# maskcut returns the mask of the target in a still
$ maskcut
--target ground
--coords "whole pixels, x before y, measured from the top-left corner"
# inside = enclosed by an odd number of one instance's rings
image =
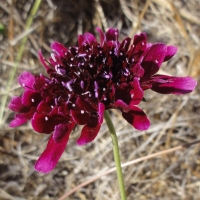
[[[33,19],[30,29],[26,30],[26,22],[31,13],[35,1],[29,0],[1,0],[0,7],[0,58],[0,85],[1,109],[0,113],[2,126],[0,130],[0,200],[39,200],[58,199],[73,188],[97,175],[114,167],[111,140],[107,127],[104,123],[98,136],[91,144],[77,147],[76,142],[82,127],[77,128],[71,135],[66,149],[55,169],[48,174],[42,174],[34,171],[34,163],[45,148],[48,136],[34,132],[29,123],[14,129],[9,128],[9,123],[15,115],[6,107],[12,96],[21,94],[22,90],[17,82],[17,78],[20,73],[27,70],[33,73],[45,72],[36,54],[40,48],[47,57],[50,52],[50,43],[57,40],[69,47],[77,44],[77,36],[85,32],[90,32],[96,35],[95,27],[101,27],[104,31],[111,27],[119,28],[121,41],[126,36],[132,37],[139,32],[146,32],[150,43],[162,42],[178,46],[178,52],[175,57],[162,66],[160,73],[179,76],[191,76],[198,81],[200,76],[200,0],[194,0],[189,1],[183,0],[117,0],[90,0],[86,1],[60,0],[43,0]],[[145,95],[146,102],[139,104],[151,120],[151,127],[146,131],[137,131],[123,120],[120,111],[112,110],[112,118],[116,128],[119,141],[122,164],[148,155],[196,141],[200,138],[200,88],[197,84],[195,91],[184,96],[168,95],[163,95],[147,91]],[[123,169],[128,200],[154,200],[161,199],[182,200],[200,199],[200,193],[199,189],[200,183],[200,145],[198,143],[182,148],[178,148],[171,152],[140,161]],[[101,200],[120,199],[116,173],[115,171],[96,180],[73,193],[65,199],[82,200],[90,199]],[[15,62],[20,53],[21,43],[27,35],[27,41],[17,68]]]

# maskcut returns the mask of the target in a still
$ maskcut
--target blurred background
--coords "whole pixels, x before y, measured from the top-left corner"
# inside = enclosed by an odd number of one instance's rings
[[[55,169],[48,174],[42,174],[35,172],[33,167],[35,162],[46,146],[48,135],[39,134],[34,132],[29,123],[14,129],[9,129],[9,123],[15,115],[6,107],[12,96],[20,95],[22,90],[17,82],[18,75],[26,70],[35,73],[45,72],[37,56],[38,49],[42,49],[47,58],[51,51],[50,46],[51,42],[56,41],[62,43],[68,47],[77,45],[77,36],[85,32],[90,32],[97,36],[96,27],[100,27],[105,31],[110,27],[118,28],[120,32],[120,41],[125,37],[131,37],[140,32],[147,32],[148,42],[161,42],[178,46],[178,51],[175,57],[163,65],[160,73],[177,76],[185,76],[190,75],[198,81],[200,76],[200,0],[194,0],[111,0],[43,0],[34,16],[30,13],[35,1],[31,0],[0,0],[0,102],[1,106],[0,115],[2,125],[0,131],[0,200],[40,200],[57,199],[76,186],[94,176],[115,166],[113,159],[111,139],[105,124],[104,123],[98,136],[92,143],[82,146],[76,146],[76,140],[80,133],[81,127],[77,128],[71,135],[66,149]],[[198,85],[196,90],[190,94],[182,96],[170,95],[163,95],[147,91],[145,95],[146,102],[142,102],[140,105],[151,120],[151,127],[146,131],[137,131],[123,120],[120,111],[112,110],[112,118],[118,134],[122,163],[200,139],[200,89]],[[187,148],[137,163],[123,169],[128,200],[155,200],[159,199],[184,200],[200,200],[200,145],[196,144]],[[114,172],[99,179],[80,189],[67,198],[74,200],[119,200],[119,192],[116,173]],[[27,28],[27,20],[33,20],[28,29]],[[18,58],[19,62],[17,68],[15,63]],[[23,41],[24,49],[20,49]],[[28,42],[24,42],[26,37]]]

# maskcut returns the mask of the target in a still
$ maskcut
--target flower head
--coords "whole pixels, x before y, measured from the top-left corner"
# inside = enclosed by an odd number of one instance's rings
[[[147,38],[145,33],[135,35],[133,40],[127,37],[121,42],[118,41],[118,30],[111,28],[105,34],[97,27],[100,37],[100,43],[91,33],[86,33],[78,37],[78,46],[67,48],[55,41],[51,46],[52,50],[51,56],[48,60],[44,58],[41,51],[39,51],[39,56],[42,63],[46,69],[48,77],[41,74],[34,76],[28,72],[22,73],[19,78],[19,82],[24,89],[23,97],[13,97],[9,105],[10,109],[18,113],[10,124],[11,127],[18,126],[30,120],[35,131],[41,133],[52,134],[45,150],[40,157],[35,166],[36,170],[46,173],[54,168],[65,148],[69,138],[70,133],[76,124],[84,125],[80,136],[77,141],[77,144],[82,145],[94,140],[100,129],[103,119],[104,110],[115,108],[121,110],[123,118],[134,127],[139,130],[148,130],[150,123],[146,115],[138,106],[144,96],[144,91],[148,89],[164,94],[184,94],[193,91],[196,85],[196,81],[190,77],[176,77],[156,74],[159,70],[162,63],[170,59],[175,55],[177,48],[173,46],[168,46],[163,43],[157,43],[153,44],[147,43]]]

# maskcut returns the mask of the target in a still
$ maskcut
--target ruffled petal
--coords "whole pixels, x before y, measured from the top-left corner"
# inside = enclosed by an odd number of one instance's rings
[[[65,55],[67,52],[68,51],[67,48],[58,42],[53,42],[51,45],[52,50],[56,52],[57,52],[57,54],[61,57],[65,57]]]
[[[177,48],[177,47],[170,45],[172,46],[167,46],[167,49],[166,54],[164,60],[164,62],[167,61],[173,57],[176,53],[178,49]]]
[[[89,43],[93,42],[96,42],[96,39],[93,34],[89,33],[85,33],[84,35],[79,35],[78,38],[78,45],[81,46],[85,43],[91,44]]]
[[[138,130],[142,130],[140,131],[147,130],[149,128],[150,124],[150,122],[145,113],[139,108],[135,106],[132,106],[130,111],[126,112],[122,112],[122,115],[126,121],[132,125],[132,126]]]
[[[145,72],[144,76],[150,77],[150,76],[155,74],[159,69],[164,60],[166,54],[167,48],[168,47],[164,44],[162,43],[158,43],[153,45],[152,45],[147,52],[145,57],[141,64],[142,67],[144,68]]]
[[[156,92],[163,94],[184,94],[189,93],[193,91],[197,84],[197,81],[195,80],[191,77],[177,77],[162,75],[156,75],[152,77],[153,82],[152,87],[151,89]]]
[[[56,124],[56,121],[54,117],[53,116],[51,117],[45,114],[41,113],[35,113],[33,116],[32,121],[31,119],[32,126],[34,129],[36,131],[40,133],[44,133],[49,134],[52,132],[53,132],[54,128]]]
[[[8,109],[9,107],[12,111],[17,112],[25,112],[30,109],[26,107],[22,104],[21,99],[21,97],[12,97],[11,101],[8,106]]]
[[[35,109],[32,107],[28,112],[16,114],[17,119],[18,118],[30,120],[33,116],[35,112]]]
[[[87,125],[84,126],[82,130],[81,135],[78,139],[77,142],[78,145],[83,145],[92,141],[95,139],[100,129],[101,125],[101,124],[96,125],[98,126],[92,127],[92,128]]]
[[[27,72],[23,72],[18,78],[18,81],[22,87],[26,90],[31,90],[33,87],[34,81],[35,83],[35,78],[31,73]]]
[[[40,172],[47,173],[54,169],[57,163],[65,149],[69,138],[69,136],[74,126],[73,125],[75,124],[71,124],[71,125],[67,127],[69,128],[64,130],[66,130],[65,134],[62,138],[60,142],[56,142],[53,137],[55,137],[52,135],[49,140],[46,148],[37,161],[35,165],[35,170],[39,171]]]
[[[27,122],[27,119],[23,118],[16,118],[10,122],[9,126],[13,128],[14,127],[20,126],[21,125]]]

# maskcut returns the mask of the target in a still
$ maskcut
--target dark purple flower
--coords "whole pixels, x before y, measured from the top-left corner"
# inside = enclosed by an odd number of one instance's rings
[[[193,91],[196,85],[196,81],[190,77],[174,77],[156,74],[159,70],[162,63],[170,59],[175,55],[177,48],[173,46],[168,46],[162,43],[151,44],[147,42],[146,34],[142,33],[134,36],[133,40],[127,37],[120,43],[118,40],[118,29],[110,29],[104,34],[101,29],[96,28],[100,35],[100,43],[91,33],[86,33],[78,37],[78,46],[67,48],[55,41],[51,46],[52,50],[51,56],[47,61],[39,50],[39,58],[47,71],[48,77],[41,75],[34,76],[27,72],[22,73],[19,78],[19,82],[25,91],[21,97],[14,97],[9,104],[9,108],[17,113],[14,120],[10,124],[11,127],[18,126],[30,120],[35,131],[42,133],[51,134],[49,141],[45,150],[36,163],[35,168],[37,170],[46,173],[52,170],[57,163],[66,146],[71,132],[76,124],[84,125],[80,136],[77,141],[77,144],[82,145],[94,140],[98,133],[102,124],[104,111],[110,109],[117,109],[121,110],[123,118],[134,127],[139,130],[148,130],[150,123],[146,115],[138,106],[144,97],[144,91],[148,89],[164,94],[184,94]]]

